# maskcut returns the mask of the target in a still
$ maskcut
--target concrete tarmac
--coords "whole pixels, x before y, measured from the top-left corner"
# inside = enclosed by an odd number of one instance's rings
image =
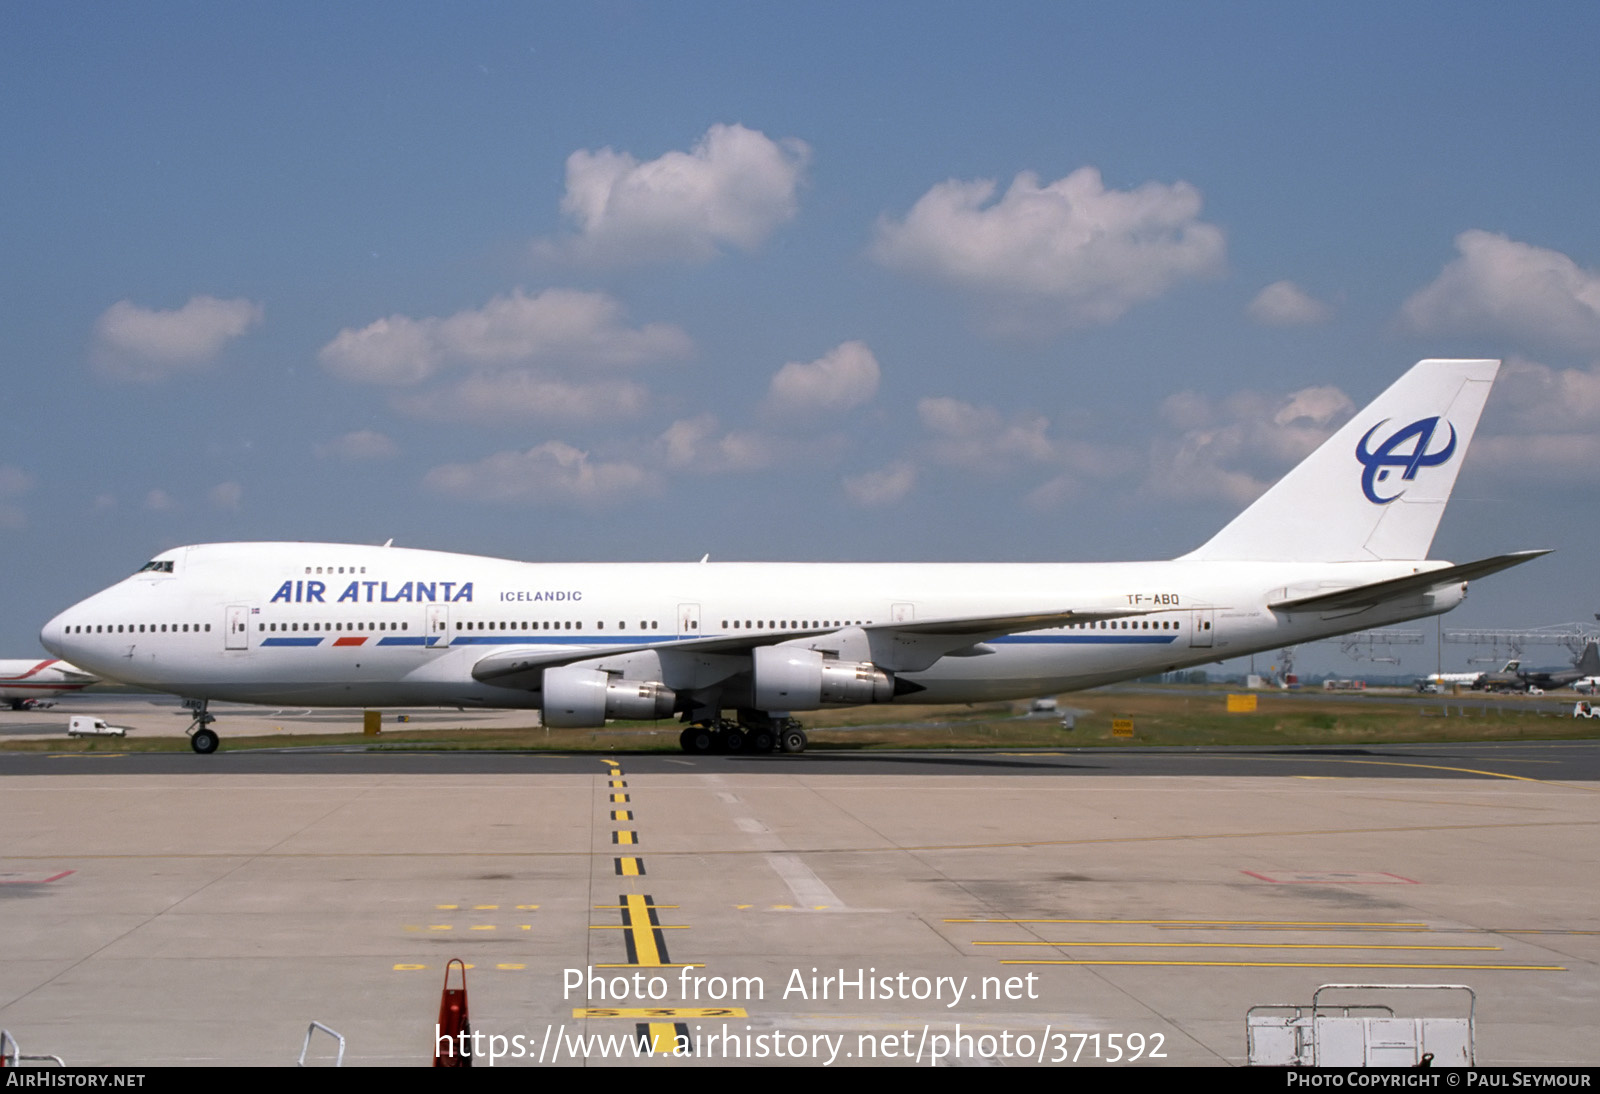
[[[146,773],[136,757],[95,759],[92,775],[67,756],[48,759],[58,774],[0,774],[0,1022],[29,1053],[52,1052],[77,1065],[292,1064],[312,1019],[345,1035],[348,1065],[428,1064],[447,960],[466,961],[472,1027],[498,1064],[650,1062],[637,1046],[667,1048],[681,1032],[698,1063],[1019,1065],[1030,1063],[1243,1064],[1246,1010],[1257,1003],[1307,1004],[1322,983],[1467,984],[1475,990],[1479,1064],[1600,1064],[1600,781],[1558,777],[1591,769],[1592,741],[1512,760],[1492,746],[1368,778],[1363,761],[1272,775],[1196,763],[1165,774],[1084,776],[1069,760],[1008,772],[927,775],[899,767],[852,775],[806,756],[691,767],[664,757],[566,756],[559,770],[394,773],[323,754],[313,773],[256,773],[184,754],[182,772]],[[1440,995],[1400,1002],[1402,1014],[1464,1015],[1461,1001]]]

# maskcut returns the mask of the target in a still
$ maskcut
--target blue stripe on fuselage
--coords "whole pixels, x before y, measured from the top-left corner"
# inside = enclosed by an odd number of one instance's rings
[[[1015,634],[987,640],[991,643],[998,644],[1141,644],[1163,645],[1173,643],[1179,638],[1179,634],[1113,634],[1105,633],[1058,635],[1045,635]]]

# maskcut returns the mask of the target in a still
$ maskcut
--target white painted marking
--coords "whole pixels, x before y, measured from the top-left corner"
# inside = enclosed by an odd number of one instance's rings
[[[766,856],[766,861],[791,890],[799,904],[810,906],[825,906],[831,910],[846,910],[844,903],[798,856],[787,854],[772,854]]]

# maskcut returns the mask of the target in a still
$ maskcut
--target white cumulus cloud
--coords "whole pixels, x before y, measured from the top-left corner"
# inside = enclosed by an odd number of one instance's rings
[[[882,468],[843,478],[843,487],[848,498],[857,505],[868,508],[889,505],[899,501],[914,488],[916,480],[916,468],[910,461],[898,460]]]
[[[1583,268],[1563,253],[1516,241],[1499,234],[1476,229],[1463,232],[1455,240],[1458,257],[1443,268],[1438,278],[1404,302],[1401,319],[1410,329],[1423,334],[1499,334],[1528,339],[1561,349],[1582,352],[1600,348],[1600,271]]]
[[[694,348],[686,332],[668,323],[628,326],[622,306],[607,294],[567,289],[550,289],[531,295],[519,290],[446,317],[415,318],[397,315],[343,331],[320,351],[325,368],[345,380],[413,390],[392,400],[394,408],[413,417],[484,422],[618,418],[638,415],[649,400],[649,389],[635,381],[593,375],[595,371],[644,365],[687,356]]]
[[[649,399],[649,389],[633,380],[608,378],[590,382],[576,382],[526,369],[510,369],[470,375],[437,391],[397,397],[393,404],[397,410],[415,417],[471,423],[495,424],[529,420],[546,421],[593,421],[635,417],[645,409]]]
[[[775,440],[756,433],[735,431],[723,432],[716,416],[708,411],[694,417],[675,421],[658,437],[658,447],[667,467],[704,473],[737,472],[759,470],[769,465],[775,448]]]
[[[700,474],[734,474],[755,472],[774,467],[783,467],[815,469],[836,463],[848,445],[848,439],[840,433],[809,430],[793,432],[772,429],[724,430],[714,413],[705,412],[693,417],[675,421],[656,439],[655,454],[661,465],[674,470]]]
[[[841,344],[815,361],[786,363],[771,379],[767,401],[768,410],[779,413],[801,413],[848,410],[870,401],[876,393],[880,382],[880,367],[870,349],[859,340]]]
[[[931,188],[902,220],[881,219],[870,254],[885,266],[937,280],[1002,305],[999,325],[1032,324],[1045,320],[1057,326],[1112,323],[1138,303],[1158,297],[1180,281],[1220,273],[1226,255],[1222,230],[1200,220],[1201,193],[1189,183],[1148,183],[1128,191],[1106,189],[1098,169],[1085,167],[1044,186],[1034,172],[1022,172],[996,201],[997,182],[948,180]]]
[[[1260,324],[1271,326],[1310,325],[1325,322],[1333,314],[1330,306],[1312,297],[1292,281],[1282,280],[1265,287],[1252,300],[1246,310],[1250,317]]]
[[[777,227],[797,215],[797,196],[811,152],[807,144],[794,138],[774,140],[742,125],[712,125],[689,152],[673,151],[643,163],[629,154],[609,148],[576,151],[568,157],[562,210],[578,234],[540,245],[542,251],[610,264],[629,264],[667,260],[705,261],[728,247],[754,251]]]
[[[423,479],[423,488],[434,493],[468,500],[505,504],[561,504],[598,505],[647,493],[657,486],[654,474],[632,463],[591,459],[589,454],[557,439],[527,450],[498,453],[477,462],[443,465],[430,470]]]
[[[657,323],[635,328],[626,327],[621,303],[603,293],[566,289],[549,289],[531,296],[520,290],[493,299],[480,309],[466,309],[450,316],[415,319],[401,315],[380,319],[361,329],[347,328],[319,352],[322,363],[334,374],[348,380],[388,385],[409,385],[425,380],[447,366],[489,367],[516,364],[627,366],[686,356],[693,347],[688,335],[674,325]]]
[[[994,408],[977,406],[949,397],[927,397],[917,403],[918,418],[931,436],[926,448],[929,459],[937,463],[983,473],[998,473],[1023,464],[1049,462],[1056,453],[1056,448],[1047,435],[1049,420],[1038,414],[1022,413],[1008,421]]]
[[[1471,454],[1472,466],[1515,484],[1545,478],[1574,483],[1600,481],[1600,367],[1559,369],[1515,357],[1505,362]]]
[[[97,373],[111,379],[140,382],[158,382],[178,373],[197,371],[209,365],[229,341],[240,336],[263,319],[263,306],[245,299],[223,300],[204,295],[194,297],[177,310],[144,309],[124,299],[112,305],[96,320],[92,360]]]
[[[1327,439],[1357,408],[1337,387],[1317,386],[1278,396],[1246,389],[1218,401],[1192,392],[1177,393],[1163,401],[1158,414],[1173,429],[1158,432],[1151,445],[1147,489],[1158,496],[1188,500],[1218,499],[1244,506]]]

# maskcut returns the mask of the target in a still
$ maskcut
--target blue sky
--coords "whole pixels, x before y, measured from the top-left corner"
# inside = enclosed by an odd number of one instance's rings
[[[1508,359],[1434,551],[1461,560],[1522,547],[1557,547],[1554,557],[1478,584],[1449,626],[1514,626],[1590,618],[1600,479],[1600,9],[1591,4],[616,4],[13,4],[0,7],[0,104],[8,140],[0,187],[0,350],[11,406],[0,451],[0,541],[9,565],[0,651],[26,657],[45,618],[172,545],[233,538],[383,542],[532,559],[1073,560],[1168,557],[1191,548],[1414,361],[1432,355]]]

